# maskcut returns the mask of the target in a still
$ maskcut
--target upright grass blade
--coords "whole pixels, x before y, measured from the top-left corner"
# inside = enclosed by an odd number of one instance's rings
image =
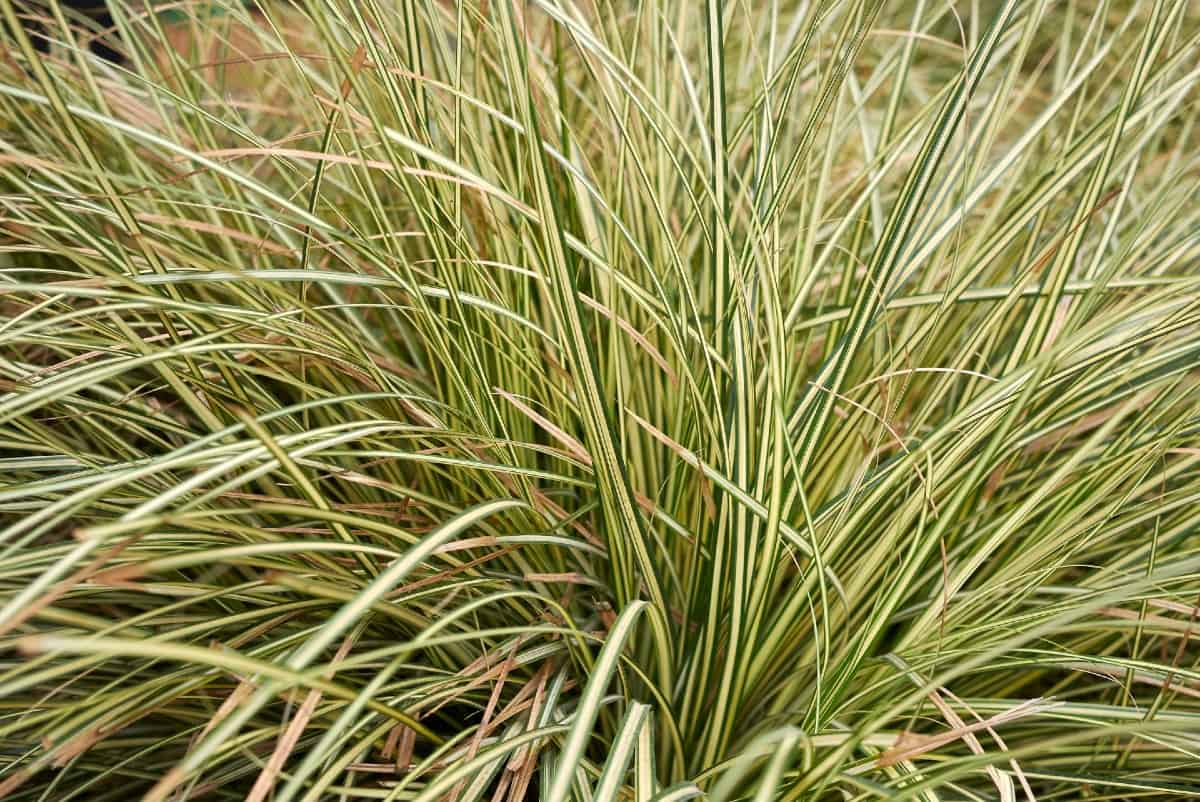
[[[620,655],[638,619],[645,609],[647,603],[639,600],[624,610],[614,623],[593,669],[573,717],[571,725],[556,764],[553,780],[545,795],[548,802],[562,802],[567,799],[577,766],[591,737],[594,724],[598,716],[612,676],[616,669]],[[628,735],[624,749],[618,747],[618,754],[624,753],[627,761],[629,751],[632,747],[632,730]]]

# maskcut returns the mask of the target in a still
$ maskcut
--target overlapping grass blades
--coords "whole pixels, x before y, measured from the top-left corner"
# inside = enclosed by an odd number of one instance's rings
[[[0,648],[0,796],[16,800],[476,800],[1127,799],[1200,797],[1200,133],[1200,10],[1186,0],[1034,0],[790,2],[314,0],[264,10],[184,4],[192,22],[171,24],[128,3],[112,5],[124,65],[102,63],[85,46],[95,27],[72,11],[0,1],[11,45],[0,67]],[[51,53],[39,56],[19,21],[46,13]]]

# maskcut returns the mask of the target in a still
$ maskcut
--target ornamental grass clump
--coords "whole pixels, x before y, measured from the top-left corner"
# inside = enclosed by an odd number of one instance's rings
[[[148,6],[109,0],[110,27],[55,2],[0,1],[5,51],[0,80],[0,798],[33,802],[333,801],[1026,800],[1200,798],[1200,9],[1187,0],[763,0],[733,3],[684,0],[306,0],[251,8],[226,0]]]

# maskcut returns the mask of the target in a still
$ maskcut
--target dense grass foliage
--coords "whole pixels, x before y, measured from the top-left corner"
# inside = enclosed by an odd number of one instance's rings
[[[31,802],[416,800],[1010,800],[1200,798],[1200,7],[1189,0],[742,0],[310,0],[255,16],[239,5],[177,4],[174,18],[116,0],[110,32],[63,8],[0,0],[6,40],[0,78],[0,797]],[[19,22],[39,13],[53,45],[41,56]],[[87,44],[97,34],[127,54],[122,66],[99,60]]]

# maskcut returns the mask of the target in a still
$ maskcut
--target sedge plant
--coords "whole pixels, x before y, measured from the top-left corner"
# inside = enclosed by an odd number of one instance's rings
[[[1200,7],[1186,0],[300,0],[252,9],[224,0],[142,5],[110,0],[111,30],[59,4],[0,0],[6,48],[0,86],[0,798],[30,802],[334,801],[1021,800],[1200,799]],[[100,36],[124,58],[106,62],[88,45]]]

